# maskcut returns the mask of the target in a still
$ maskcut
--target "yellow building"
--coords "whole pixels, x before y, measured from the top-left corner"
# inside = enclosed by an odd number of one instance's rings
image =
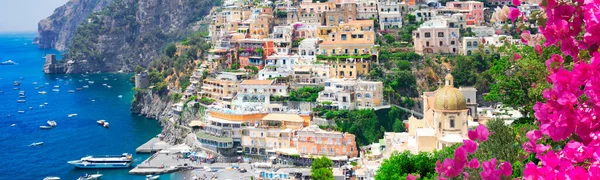
[[[370,61],[366,60],[354,59],[347,59],[343,60],[335,60],[328,62],[330,69],[330,70],[329,74],[331,78],[340,78],[342,79],[347,78],[352,79],[356,79],[361,76],[365,76],[369,74]]]
[[[268,38],[269,35],[271,30],[273,16],[265,14],[260,14],[255,20],[250,23],[250,34],[251,38],[256,39],[261,39]]]
[[[355,20],[347,23],[342,23],[336,28],[319,28],[319,35],[324,40],[319,46],[319,54],[328,56],[339,55],[362,55],[364,54],[377,55],[374,42],[375,42],[374,22],[371,20]]]
[[[200,93],[201,97],[204,97],[212,99],[218,102],[226,104],[230,104],[232,99],[234,98],[237,92],[239,87],[239,83],[235,81],[226,80],[212,79],[208,79],[203,80],[203,84]]]
[[[275,149],[284,149],[290,147],[293,134],[293,132],[307,126],[310,121],[310,116],[304,115],[303,116],[296,114],[288,114],[272,113],[265,116],[259,121],[254,123],[254,126],[244,128],[242,131],[242,135],[241,142],[243,149],[246,154],[259,155],[266,155],[275,153]]]

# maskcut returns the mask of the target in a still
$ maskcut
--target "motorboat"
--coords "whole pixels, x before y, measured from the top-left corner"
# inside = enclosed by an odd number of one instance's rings
[[[109,78],[104,78],[105,81],[109,80],[107,79]]]
[[[15,86],[20,86],[21,82],[19,81],[14,81],[13,84]]]
[[[29,107],[29,110],[32,110],[33,108],[34,107]]]
[[[112,88],[112,86],[108,85],[107,88]]]
[[[89,88],[89,86],[88,85],[84,85],[83,88]]]
[[[30,146],[38,146],[43,145],[43,142],[35,142],[29,145]]]
[[[40,91],[37,93],[42,94],[47,94],[47,92],[45,91]]]
[[[102,168],[128,168],[131,166],[132,162],[132,155],[127,153],[125,153],[121,155],[115,155],[93,156],[87,156],[80,159],[81,160],[68,161],[68,163],[78,168],[91,168],[95,169]]]
[[[25,91],[19,91],[19,96],[24,96],[25,95]]]
[[[89,84],[94,84],[96,82],[92,81],[88,81]]]
[[[122,95],[118,95],[118,98],[122,98],[123,96]]]
[[[68,117],[71,118],[77,116],[77,114],[69,114]]]
[[[52,89],[53,92],[59,92],[61,90],[57,89]]]
[[[57,126],[57,123],[55,121],[51,120],[46,122],[48,123],[47,124],[53,127]]]
[[[77,91],[82,91],[84,89],[82,88],[76,88]]]
[[[60,86],[58,85],[56,85],[52,87],[56,88],[60,88]]]
[[[27,101],[23,99],[19,99],[21,100],[17,100],[17,103],[25,103]]]
[[[16,126],[16,124],[11,124],[11,128],[12,127]]]
[[[16,65],[17,63],[11,60],[6,60],[8,61],[1,62],[0,65]]]
[[[13,90],[19,90],[21,88],[17,87],[14,87]]]
[[[154,175],[146,175],[146,180],[155,180],[159,178],[159,176],[157,175],[152,176]]]
[[[99,120],[96,122],[100,125],[104,125],[106,121],[104,120]]]
[[[42,180],[60,180],[60,177],[50,176],[46,177]]]
[[[107,86],[107,84],[103,84],[103,86]]]
[[[50,126],[40,126],[40,129],[51,129],[54,127]]]
[[[32,83],[33,85],[37,85],[39,83],[37,81]]]
[[[48,105],[47,101],[46,103],[45,101],[44,105]]]
[[[22,110],[17,112],[20,114],[24,114],[26,112]]]
[[[22,95],[18,97],[21,99],[25,99],[27,97],[23,95]]]
[[[88,175],[90,174],[85,174],[78,178],[78,180],[95,180],[99,179],[102,175],[103,174],[94,174]]]
[[[72,90],[69,90],[68,93],[74,93],[76,91]]]
[[[40,105],[39,106],[39,107],[43,107],[46,106],[42,104]]]
[[[108,128],[109,128],[109,123],[107,122],[106,121],[103,125],[103,127]]]

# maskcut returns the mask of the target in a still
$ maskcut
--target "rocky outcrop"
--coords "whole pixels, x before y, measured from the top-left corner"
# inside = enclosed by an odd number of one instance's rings
[[[65,73],[106,72],[130,72],[138,65],[146,67],[152,60],[159,56],[160,52],[168,43],[181,40],[193,32],[193,27],[208,14],[214,1],[208,0],[119,0],[112,3],[101,11],[92,14],[78,27],[69,46],[69,50],[64,59],[73,63],[65,68]]]
[[[56,9],[52,15],[42,20],[38,24],[38,36],[35,41],[40,49],[45,49],[50,48],[62,51],[66,50],[69,46],[69,43],[73,36],[78,25],[82,23],[91,13],[97,12],[108,6],[114,0],[70,0],[64,5]]]

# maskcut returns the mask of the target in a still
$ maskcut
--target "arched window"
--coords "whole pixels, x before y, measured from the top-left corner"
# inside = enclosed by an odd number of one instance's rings
[[[455,128],[455,121],[454,117],[450,117],[450,128]]]
[[[478,46],[478,43],[477,42],[473,42],[473,46]]]
[[[360,98],[363,96],[359,93],[357,93],[357,97]]]
[[[301,55],[306,55],[306,51],[304,50],[302,50],[301,53]]]
[[[467,42],[467,47],[473,46],[472,45],[472,43],[471,42]]]
[[[467,52],[467,55],[471,55],[472,53],[469,49]]]
[[[467,103],[470,103],[470,98],[467,98]]]
[[[367,93],[368,94],[365,94],[366,99],[367,98],[370,98],[371,96],[371,95]]]

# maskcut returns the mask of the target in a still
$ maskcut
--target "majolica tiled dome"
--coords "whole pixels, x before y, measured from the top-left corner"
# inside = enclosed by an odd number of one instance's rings
[[[453,78],[449,73],[446,77],[446,85],[436,91],[435,100],[435,107],[434,105],[435,110],[462,110],[467,109],[466,104],[466,99],[462,93],[457,88],[453,87]]]

